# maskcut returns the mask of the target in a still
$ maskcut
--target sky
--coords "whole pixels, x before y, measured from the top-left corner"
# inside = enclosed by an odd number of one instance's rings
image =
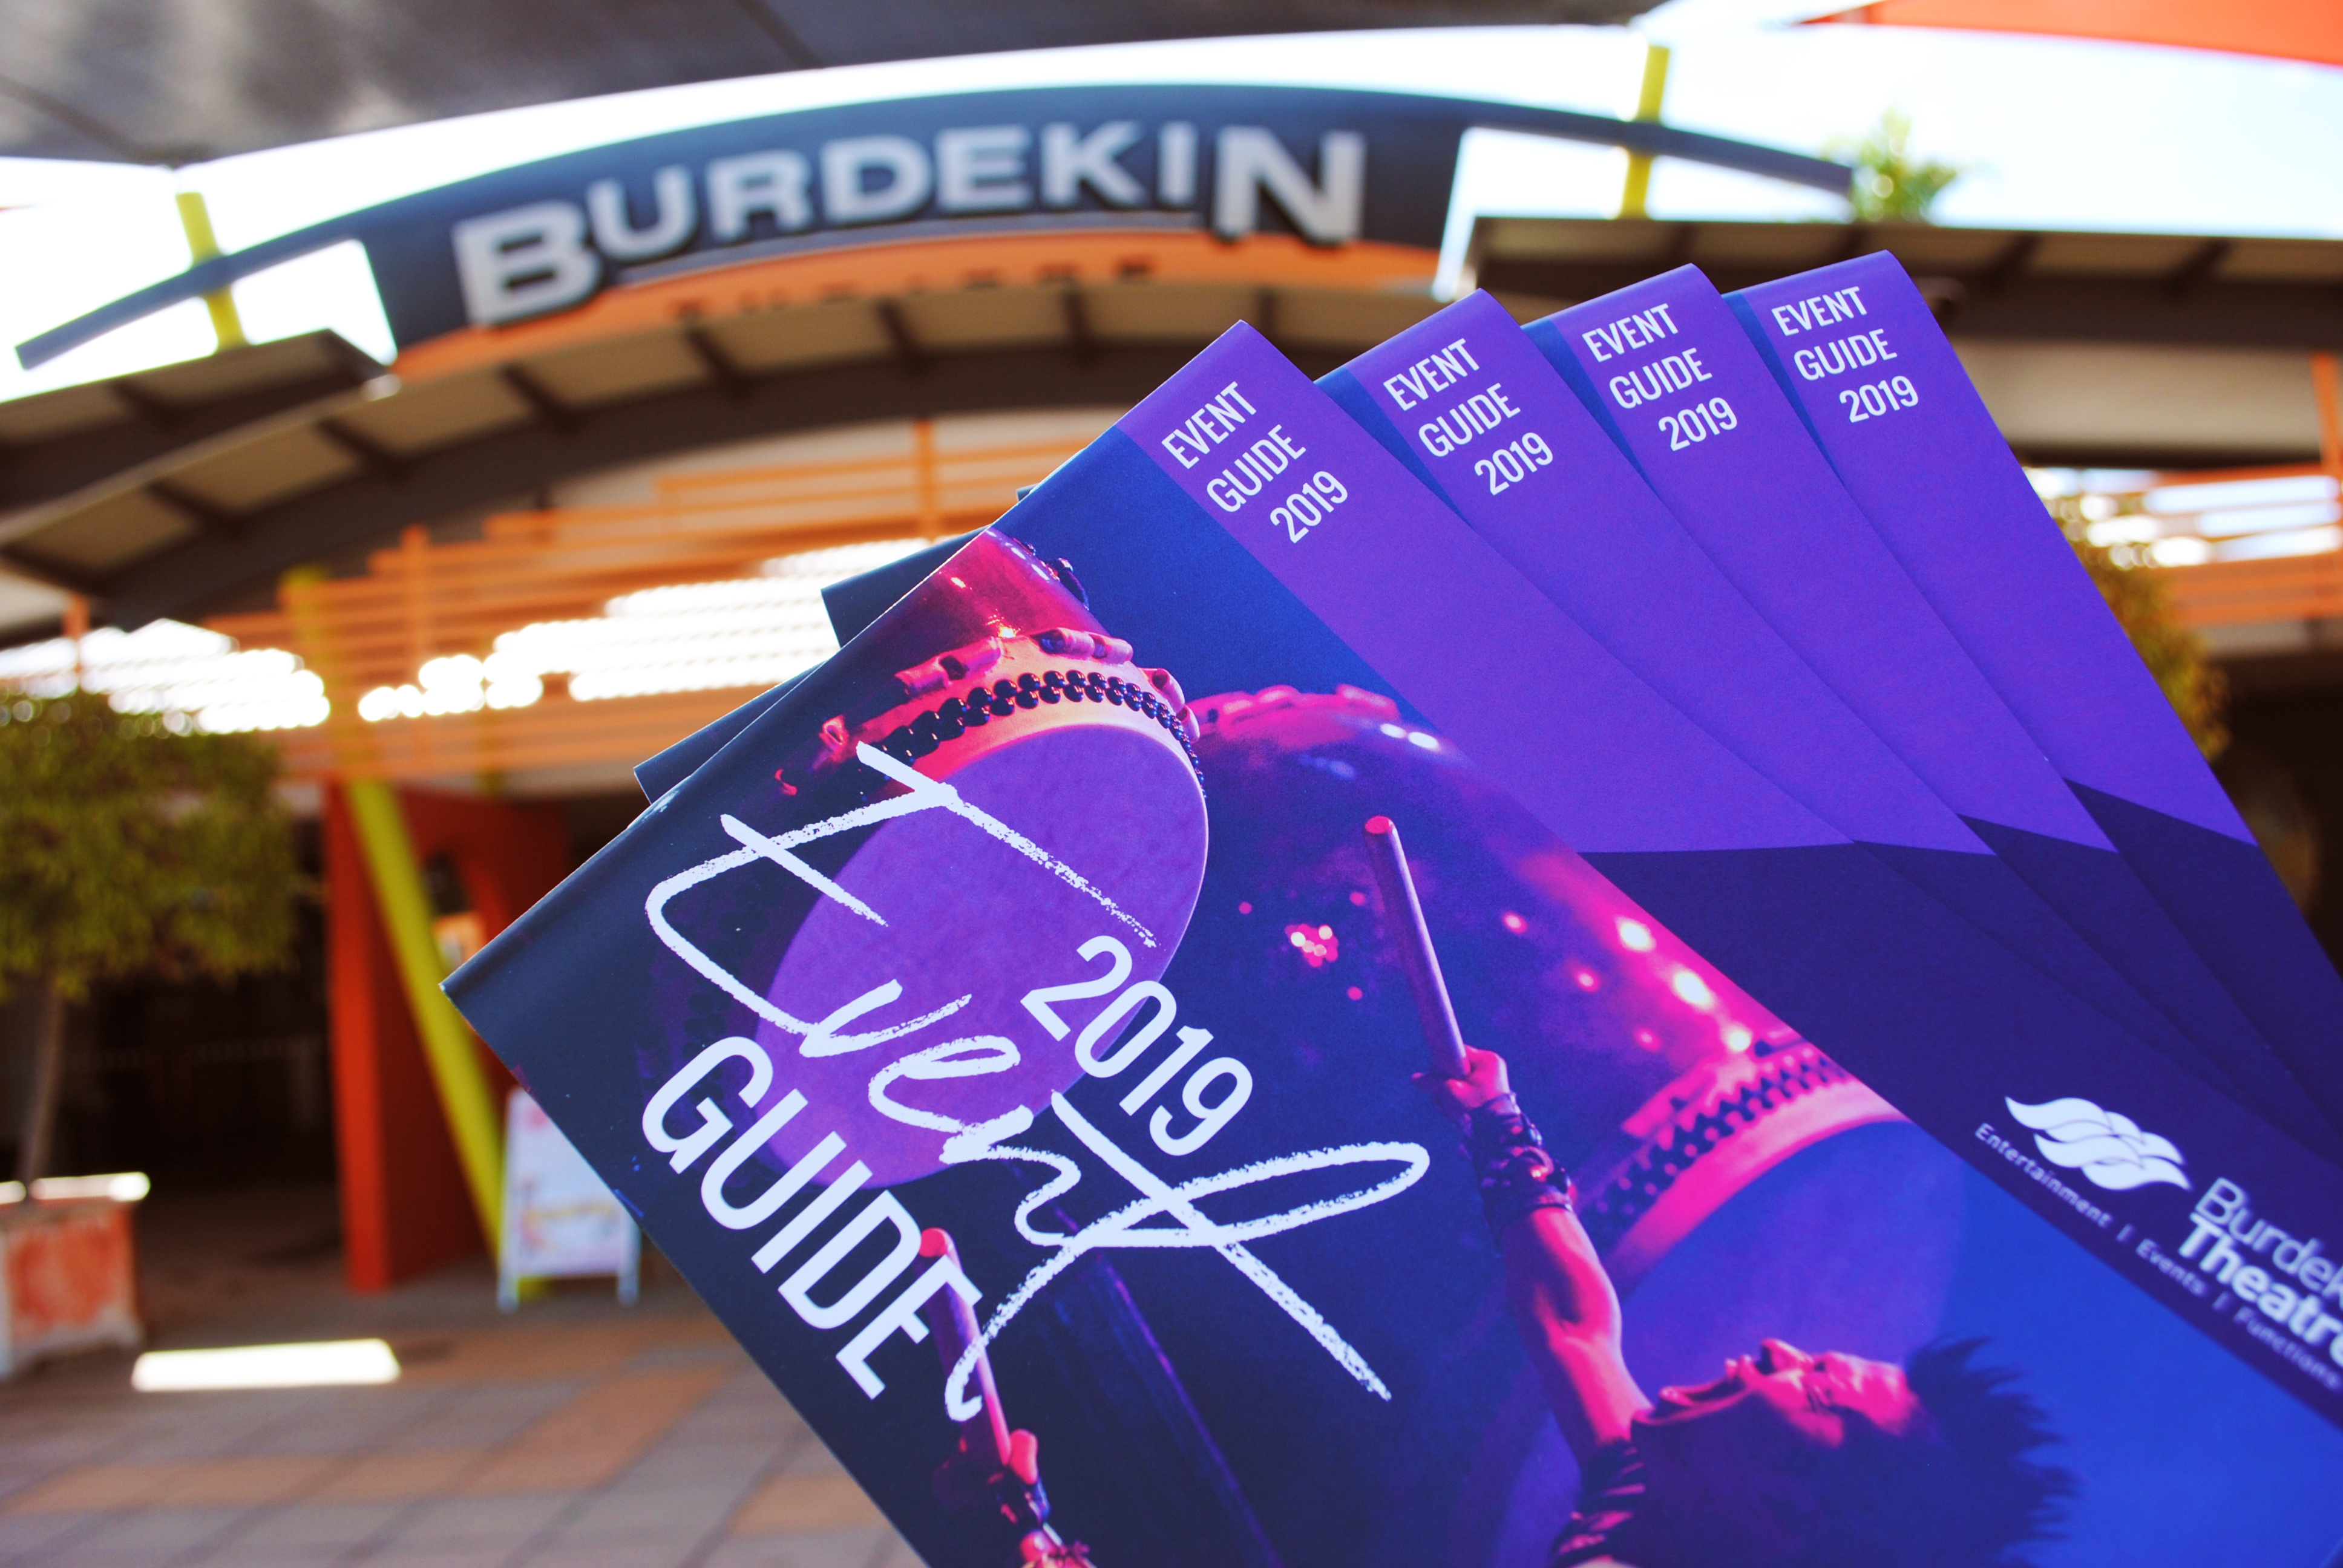
[[[185,267],[189,256],[173,201],[177,188],[202,192],[222,246],[233,250],[356,208],[514,164],[659,130],[831,103],[1052,82],[1204,81],[1332,85],[1451,94],[1616,115],[1631,113],[1648,41],[1673,51],[1664,118],[1678,126],[1806,151],[1865,132],[1891,107],[1911,117],[1916,151],[1966,170],[1936,207],[1939,222],[1975,226],[2343,236],[2343,70],[2189,51],[1922,30],[1788,25],[1816,7],[1789,0],[1673,0],[1628,28],[1447,29],[1096,47],[805,72],[646,92],[350,136],[172,170],[0,158],[0,345],[10,345]],[[1468,139],[1449,226],[1448,277],[1475,214],[1606,215],[1616,210],[1624,154],[1523,136],[1476,132]],[[380,357],[392,348],[363,256],[352,244],[261,274],[236,288],[247,335],[260,340],[329,326]],[[27,374],[0,347],[0,399],[209,352],[215,340],[201,305],[191,301]],[[1655,217],[1828,218],[1844,213],[1835,197],[1757,178],[1663,160],[1654,176],[1649,209]]]

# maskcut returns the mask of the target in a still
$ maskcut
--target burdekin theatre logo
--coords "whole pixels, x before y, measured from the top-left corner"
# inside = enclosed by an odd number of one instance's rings
[[[2074,1171],[2102,1190],[2123,1191],[2155,1183],[2167,1183],[2188,1190],[2183,1154],[2168,1139],[2146,1131],[2129,1118],[2077,1096],[2030,1105],[2006,1098],[2004,1102],[2012,1118],[2034,1133],[2033,1140],[2043,1159],[2060,1168]]]

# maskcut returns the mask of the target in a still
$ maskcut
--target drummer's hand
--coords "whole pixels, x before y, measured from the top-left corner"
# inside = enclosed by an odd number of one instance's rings
[[[1500,1054],[1466,1046],[1464,1051],[1469,1074],[1462,1080],[1427,1073],[1415,1073],[1413,1081],[1451,1119],[1461,1120],[1493,1099],[1511,1093],[1506,1065]]]

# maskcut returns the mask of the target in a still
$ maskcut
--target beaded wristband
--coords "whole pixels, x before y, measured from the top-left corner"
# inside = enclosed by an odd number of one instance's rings
[[[1467,1121],[1465,1151],[1476,1172],[1485,1220],[1494,1237],[1512,1222],[1541,1208],[1573,1209],[1567,1179],[1545,1147],[1538,1131],[1523,1113],[1511,1094],[1497,1097],[1472,1111]]]

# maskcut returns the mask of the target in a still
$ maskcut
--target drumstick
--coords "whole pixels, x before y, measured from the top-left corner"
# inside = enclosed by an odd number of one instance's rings
[[[1398,829],[1389,818],[1378,814],[1363,824],[1368,853],[1382,896],[1391,936],[1406,973],[1430,1053],[1432,1072],[1447,1079],[1463,1079],[1468,1073],[1462,1037],[1406,861]]]
[[[983,1473],[993,1473],[1010,1466],[1011,1434],[987,1355],[979,1352],[972,1379],[983,1408],[961,1425],[964,1445]],[[948,1376],[980,1334],[970,1305],[955,1291],[947,1287],[932,1295],[921,1305],[921,1314],[936,1339],[939,1353]],[[928,1259],[950,1258],[957,1266],[959,1260],[955,1245],[946,1231],[932,1227],[922,1231],[919,1255]]]

